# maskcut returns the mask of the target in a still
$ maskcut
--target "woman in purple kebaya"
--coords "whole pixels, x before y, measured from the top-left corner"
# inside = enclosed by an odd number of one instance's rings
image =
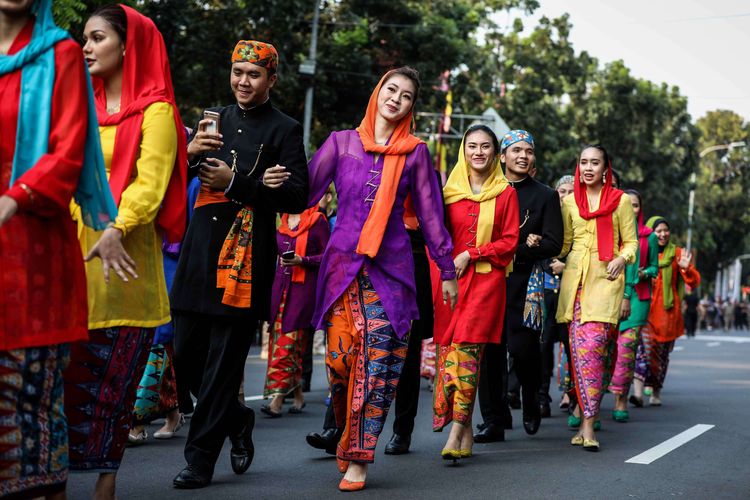
[[[444,300],[454,304],[458,296],[450,236],[444,226],[441,193],[427,146],[410,133],[413,108],[419,89],[418,72],[405,67],[387,72],[373,92],[363,120],[357,129],[332,133],[310,162],[310,206],[320,199],[333,181],[339,200],[337,223],[321,261],[313,323],[318,329],[327,329],[328,350],[326,359],[337,426],[341,435],[337,450],[339,470],[347,473],[338,487],[346,492],[364,489],[368,463],[373,462],[375,448],[396,389],[406,353],[411,321],[418,318],[411,245],[404,223],[405,210],[413,208],[423,232],[431,256],[440,270]]]

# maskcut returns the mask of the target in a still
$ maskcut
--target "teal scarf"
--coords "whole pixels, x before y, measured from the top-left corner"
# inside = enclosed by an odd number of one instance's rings
[[[55,76],[55,44],[70,37],[69,33],[55,26],[51,11],[51,0],[36,0],[32,10],[37,15],[30,43],[16,54],[0,56],[0,76],[7,74],[22,68],[21,85],[16,141],[10,185],[34,166],[41,157],[48,152],[52,98]],[[103,229],[116,218],[117,210],[109,188],[102,154],[92,87],[87,69],[86,76],[88,91],[88,123],[83,166],[74,198],[81,208],[84,223],[97,230]]]

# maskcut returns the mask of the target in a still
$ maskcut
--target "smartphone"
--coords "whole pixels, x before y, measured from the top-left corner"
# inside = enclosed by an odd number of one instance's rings
[[[205,110],[203,114],[203,120],[210,120],[210,123],[206,124],[204,130],[206,132],[214,134],[218,134],[220,129],[220,113],[213,111]]]
[[[289,250],[281,254],[282,259],[287,260],[291,260],[295,257],[295,253],[293,250]]]

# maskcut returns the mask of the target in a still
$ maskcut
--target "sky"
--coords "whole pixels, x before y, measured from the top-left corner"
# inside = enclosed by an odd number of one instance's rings
[[[715,109],[730,109],[750,121],[750,0],[540,0],[541,6],[525,24],[531,26],[531,22],[543,15],[552,18],[567,12],[573,25],[570,38],[575,51],[585,50],[602,63],[622,59],[634,76],[679,87],[681,94],[688,97],[688,109],[694,120]]]

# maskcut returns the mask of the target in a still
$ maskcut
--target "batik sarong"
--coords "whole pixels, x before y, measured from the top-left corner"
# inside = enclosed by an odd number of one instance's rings
[[[64,374],[65,386],[65,412],[68,418],[70,465],[70,471],[105,472],[117,472],[123,456],[128,433],[132,423],[132,413],[135,401],[137,385],[146,365],[154,332],[154,328],[124,327],[90,330],[90,342],[74,344],[71,348],[71,362]]]
[[[361,270],[357,277],[332,307],[328,314],[326,363],[328,371],[333,405],[337,427],[344,429],[337,451],[338,459],[369,463],[374,462],[374,454],[378,438],[383,428],[389,408],[394,398],[408,348],[408,334],[400,340],[386,315],[381,302],[366,271]]]
[[[636,352],[639,334],[641,327],[637,326],[620,332],[617,341],[617,350],[615,360],[614,372],[609,387],[610,392],[619,395],[627,395],[631,386],[634,375],[636,359]]]
[[[601,401],[605,389],[604,384],[608,343],[612,337],[612,330],[616,326],[609,323],[599,322],[589,322],[581,324],[581,310],[580,303],[581,289],[579,288],[575,300],[573,320],[569,327],[570,348],[572,361],[571,366],[578,401],[585,417],[590,418],[594,417],[598,414]]]
[[[647,324],[642,327],[640,337],[641,341],[638,345],[636,364],[635,377],[644,382],[644,385],[652,387],[658,390],[662,388],[667,372],[669,361],[669,357],[674,345],[674,341],[664,343],[657,341],[654,337],[653,330],[650,324]]]
[[[478,387],[479,369],[484,344],[452,344],[445,346],[438,346],[437,372],[433,397],[433,431],[439,432],[452,421],[471,427],[473,409]]]
[[[300,384],[302,375],[302,358],[309,339],[309,330],[305,329],[294,330],[290,332],[282,332],[282,322],[286,299],[286,291],[282,296],[279,306],[279,310],[271,329],[268,350],[268,365],[263,397],[289,394]]]
[[[173,351],[172,344],[153,344],[150,349],[147,363],[136,392],[136,399],[133,411],[133,426],[148,425],[155,419],[164,417],[178,407],[178,400],[174,372],[172,363]]]
[[[64,401],[62,372],[69,360],[69,344],[0,351],[0,498],[34,498],[64,491],[68,473],[68,439],[66,419],[63,410]]]

